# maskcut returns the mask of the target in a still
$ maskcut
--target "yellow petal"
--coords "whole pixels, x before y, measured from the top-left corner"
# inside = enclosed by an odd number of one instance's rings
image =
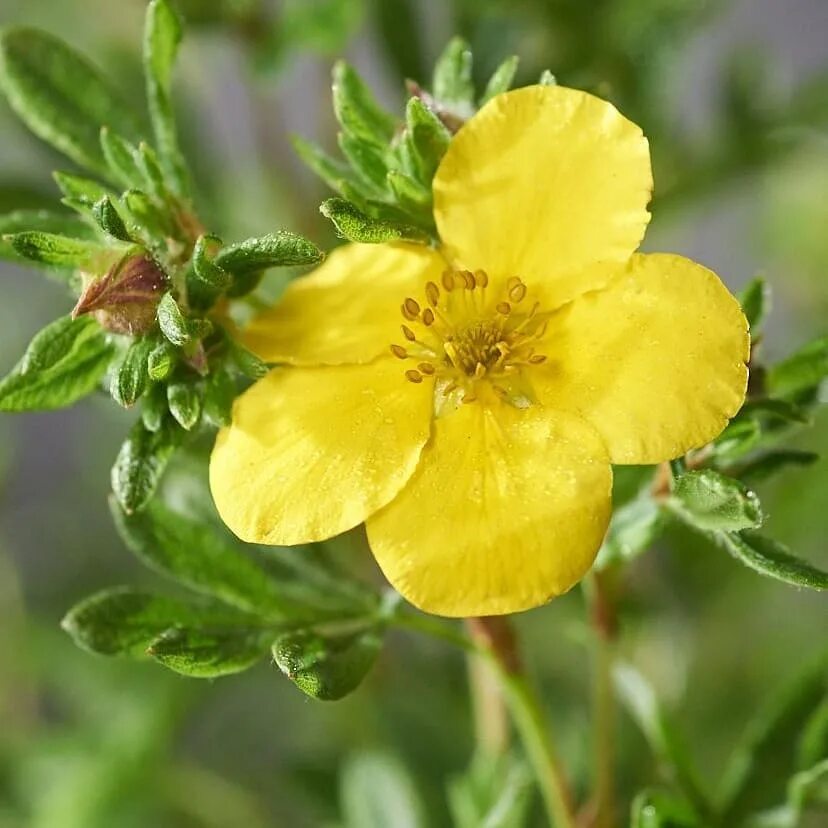
[[[455,617],[504,614],[532,608],[571,588],[590,568],[605,532],[610,513],[611,470],[604,447],[594,430],[574,416],[536,407],[522,411],[506,405],[490,409],[470,403],[435,421],[433,438],[424,451],[417,471],[398,497],[366,522],[370,547],[387,578],[404,597],[426,612]]]
[[[603,437],[613,463],[646,464],[672,459],[715,438],[743,403],[746,389],[749,342],[747,323],[738,303],[714,273],[680,255],[637,255],[607,289],[581,296],[552,316],[545,339],[538,347],[550,360],[531,375],[535,391],[546,404],[576,412],[593,424]]]
[[[244,541],[278,545],[290,545],[326,539],[352,528],[391,500],[411,477],[429,433],[432,408],[432,382],[412,383],[406,380],[400,362],[390,357],[369,365],[276,369],[244,393],[234,404],[232,424],[219,433],[210,463],[210,483],[215,503],[224,522]]]
[[[401,340],[400,325],[403,321],[399,309],[406,296],[420,295],[426,280],[438,279],[446,263],[436,252],[421,245],[348,244],[333,251],[322,265],[311,273],[292,281],[277,305],[254,318],[244,332],[242,342],[267,362],[283,362],[296,365],[337,365],[369,362],[378,356],[388,353],[390,344]]]
[[[585,269],[596,261],[624,262],[637,248],[649,220],[647,206],[653,189],[648,144],[639,127],[622,116],[611,104],[586,93],[557,86],[532,86],[496,96],[456,134],[434,178],[435,219],[447,253],[465,267],[486,269],[495,278],[519,275],[532,289],[543,280],[550,294],[544,300],[547,307],[555,307],[593,286]]]

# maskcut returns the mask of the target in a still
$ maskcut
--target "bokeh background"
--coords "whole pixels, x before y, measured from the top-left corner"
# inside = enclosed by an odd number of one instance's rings
[[[224,238],[232,241],[286,225],[329,247],[335,240],[315,210],[325,191],[292,155],[288,137],[294,132],[336,146],[328,79],[333,58],[345,54],[373,84],[381,100],[399,110],[405,76],[427,81],[428,68],[452,33],[471,41],[480,79],[512,52],[521,56],[520,83],[532,82],[547,67],[566,85],[584,87],[611,99],[649,134],[655,163],[656,202],[646,249],[678,251],[714,268],[734,291],[762,272],[773,287],[774,307],[764,346],[772,359],[825,332],[828,307],[828,4],[821,0],[386,0],[180,0],[190,22],[177,77],[178,98],[188,150],[199,172],[200,211]],[[212,683],[183,679],[152,665],[103,660],[77,650],[58,625],[67,608],[97,588],[152,579],[124,549],[111,525],[106,503],[111,463],[130,419],[102,396],[65,412],[0,418],[0,827],[67,828],[324,826],[340,824],[340,779],[363,752],[380,751],[407,769],[435,827],[451,825],[445,801],[445,781],[462,772],[474,747],[464,660],[441,646],[395,633],[369,680],[354,696],[333,705],[308,701],[270,665]],[[751,714],[826,643],[826,601],[755,575],[692,535],[674,531],[634,565],[624,586],[624,651],[651,679],[678,720],[708,784],[713,784]],[[582,596],[577,592],[519,618],[527,656],[569,762],[576,769],[588,762],[588,656],[584,645]],[[0,22],[41,26],[86,51],[142,109],[140,46],[144,3],[135,0],[0,0]],[[815,563],[828,564],[828,461],[788,472],[760,490],[772,534]],[[0,268],[0,369],[6,373],[36,330],[70,308],[64,290],[33,270],[4,265]],[[26,132],[3,103],[0,107],[0,211],[55,202],[50,172],[67,164]],[[621,720],[620,787],[625,798],[659,776],[637,731]],[[828,450],[828,417],[823,413],[796,441],[804,448]],[[378,578],[369,559],[356,555],[353,563]]]

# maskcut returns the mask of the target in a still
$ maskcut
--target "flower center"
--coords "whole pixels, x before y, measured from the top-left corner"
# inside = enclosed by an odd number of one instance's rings
[[[536,344],[546,331],[546,324],[537,303],[527,302],[527,287],[518,276],[509,278],[500,290],[492,290],[486,271],[447,271],[442,274],[441,285],[431,281],[426,283],[424,308],[415,298],[407,297],[400,307],[406,323],[400,327],[407,344],[391,344],[391,353],[403,360],[413,360],[417,365],[404,372],[409,382],[421,383],[426,376],[435,376],[437,396],[443,399],[454,398],[457,402],[470,403],[489,392],[523,408],[532,401],[521,381],[524,367],[545,363],[547,356],[536,352]]]

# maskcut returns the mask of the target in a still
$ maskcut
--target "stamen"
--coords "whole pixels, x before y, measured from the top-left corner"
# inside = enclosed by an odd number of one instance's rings
[[[511,311],[511,305],[507,302],[499,302],[496,306],[497,312],[504,316],[508,316]]]
[[[474,274],[467,270],[462,272],[458,275],[460,275],[464,282],[465,288],[469,290],[474,290],[476,283]]]
[[[428,327],[432,325],[435,319],[435,315],[431,308],[428,308],[423,311],[422,317],[422,321],[424,325]]]
[[[429,303],[432,307],[437,307],[440,294],[438,285],[432,281],[426,282],[425,290],[426,296]]]
[[[423,381],[423,377],[419,371],[412,369],[405,371],[405,376],[410,382],[418,384]]]
[[[451,270],[447,270],[443,272],[441,279],[444,288],[447,292],[451,292],[455,286],[455,280],[453,272]]]
[[[416,341],[416,337],[414,333],[410,328],[405,325],[401,325],[401,330],[406,339],[410,341]]]
[[[403,307],[403,315],[411,321],[417,319],[420,313],[420,305],[412,298],[409,297],[404,300]]]
[[[408,355],[407,350],[403,347],[396,344],[391,344],[390,348],[393,354],[398,358],[402,359],[406,359]]]
[[[525,284],[521,283],[518,283],[511,288],[508,293],[509,297],[513,302],[518,303],[522,301],[526,294],[527,289]]]
[[[535,354],[530,356],[528,360],[529,364],[541,364],[547,360],[547,356],[540,354]]]
[[[426,362],[422,362],[418,364],[418,369],[424,374],[429,376],[434,375],[436,370],[434,366],[430,363]]]
[[[485,270],[480,269],[475,271],[474,275],[477,283],[482,289],[488,286],[489,278]]]

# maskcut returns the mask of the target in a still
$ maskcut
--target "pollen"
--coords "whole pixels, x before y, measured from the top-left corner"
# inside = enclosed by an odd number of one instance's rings
[[[492,280],[485,270],[444,270],[438,283],[430,280],[425,284],[423,304],[411,296],[404,298],[400,307],[404,322],[400,328],[406,344],[391,344],[391,353],[403,360],[413,360],[416,366],[403,371],[407,380],[418,384],[434,378],[436,391],[446,397],[453,396],[457,403],[470,403],[491,397],[488,391],[501,398],[511,398],[516,378],[547,361],[547,356],[537,352],[537,346],[546,329],[544,315],[539,312],[539,304],[527,302],[530,290],[518,275],[502,280]]]

